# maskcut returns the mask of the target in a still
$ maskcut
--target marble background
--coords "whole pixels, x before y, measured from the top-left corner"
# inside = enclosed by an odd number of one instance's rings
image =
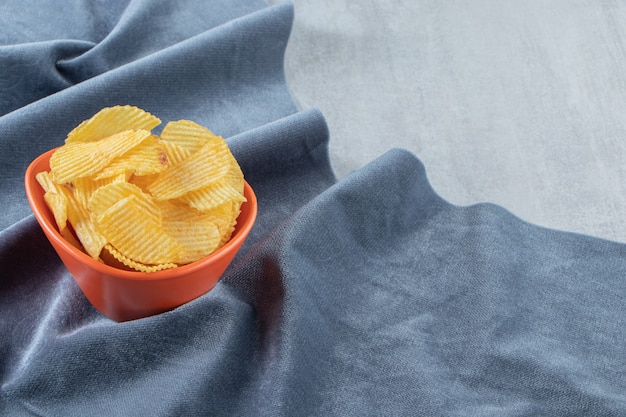
[[[378,0],[294,0],[296,15],[285,61],[287,81],[301,108],[317,107],[323,112],[330,128],[332,165],[340,179],[396,146],[410,150],[424,163],[434,189],[449,202],[460,205],[489,202],[501,205],[522,219],[546,227],[626,242],[626,74],[626,2],[612,1],[563,0],[388,1]]]

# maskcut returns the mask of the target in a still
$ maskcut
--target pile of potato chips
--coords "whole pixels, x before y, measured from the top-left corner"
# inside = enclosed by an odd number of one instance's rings
[[[50,160],[50,171],[39,172],[36,177],[45,192],[44,198],[54,217],[60,233],[70,242],[97,260],[120,268],[151,272],[187,264],[210,254],[228,242],[234,229],[241,205],[246,200],[243,194],[244,181],[242,172],[224,139],[192,121],[183,120],[166,123],[159,137],[150,131],[162,122],[150,113],[133,106],[107,107],[80,124],[68,134],[64,144],[53,153]]]

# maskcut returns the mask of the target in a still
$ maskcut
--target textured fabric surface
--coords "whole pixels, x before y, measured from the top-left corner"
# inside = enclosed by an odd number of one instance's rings
[[[432,189],[423,163],[409,150],[391,149],[338,180],[328,156],[332,133],[319,109],[297,107],[286,82],[282,65],[295,14],[292,3],[267,4],[260,1],[81,1],[65,2],[5,1],[0,7],[0,156],[2,163],[0,259],[0,416],[204,416],[208,415],[259,416],[398,415],[415,416],[626,416],[626,244],[544,228],[525,222],[496,204],[452,205]],[[68,130],[104,106],[134,103],[164,120],[193,119],[227,138],[259,200],[259,220],[236,258],[214,290],[168,313],[118,324],[93,309],[60,261],[30,213],[21,183],[26,165],[41,152],[61,144]]]

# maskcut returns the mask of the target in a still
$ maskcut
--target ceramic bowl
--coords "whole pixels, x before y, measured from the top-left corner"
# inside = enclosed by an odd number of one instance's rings
[[[95,260],[65,240],[59,232],[52,214],[44,200],[44,192],[35,177],[39,171],[49,171],[49,160],[54,148],[36,158],[28,167],[25,176],[25,187],[28,200],[37,221],[60,258],[86,297],[94,307],[108,317],[118,322],[139,319],[171,310],[204,294],[212,289],[225,271],[249,234],[255,222],[257,214],[257,201],[254,192],[248,183],[244,183],[244,194],[247,200],[242,204],[235,231],[228,243],[210,255],[192,263],[171,269],[148,273],[118,269]]]

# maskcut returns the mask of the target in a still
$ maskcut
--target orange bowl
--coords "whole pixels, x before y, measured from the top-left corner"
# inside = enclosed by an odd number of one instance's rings
[[[122,270],[97,261],[65,240],[59,232],[52,214],[44,200],[44,192],[35,177],[38,172],[49,170],[49,160],[55,148],[36,158],[28,167],[25,174],[25,188],[28,200],[36,219],[46,236],[82,291],[95,308],[111,319],[120,322],[146,317],[171,310],[204,294],[212,289],[231,262],[250,232],[255,222],[257,214],[257,201],[254,192],[248,183],[244,182],[244,194],[247,200],[242,205],[235,230],[229,242],[213,253],[195,262],[175,268],[150,273]]]

